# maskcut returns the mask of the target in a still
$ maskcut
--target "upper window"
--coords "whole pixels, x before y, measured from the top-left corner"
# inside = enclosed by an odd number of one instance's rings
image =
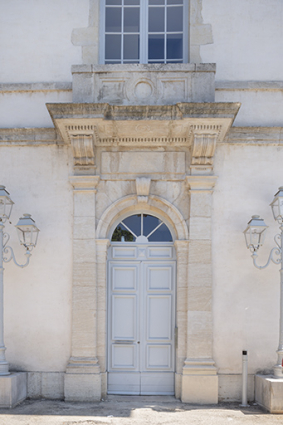
[[[187,62],[187,33],[188,21],[184,18],[188,17],[187,8],[187,0],[102,0],[102,32],[101,37],[102,41],[101,58],[101,62],[106,64],[129,63],[180,63]]]

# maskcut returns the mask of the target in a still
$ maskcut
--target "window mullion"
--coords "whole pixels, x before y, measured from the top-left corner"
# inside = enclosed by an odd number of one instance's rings
[[[121,25],[121,62],[123,65],[124,61],[124,0],[122,0],[122,11],[121,20],[122,18]]]
[[[165,0],[165,7],[164,20],[165,18],[164,27],[165,32],[164,35],[164,63],[167,63],[167,0]]]
[[[147,37],[148,39],[147,30],[147,20],[148,20],[147,16],[148,4],[147,6],[148,1],[146,0],[141,0],[140,9],[140,63],[147,63]]]

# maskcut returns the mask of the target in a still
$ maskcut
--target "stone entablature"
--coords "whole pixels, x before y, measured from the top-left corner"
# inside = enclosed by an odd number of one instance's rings
[[[213,169],[213,159],[217,142],[222,142],[231,126],[240,106],[240,103],[180,103],[173,105],[129,105],[89,104],[46,104],[55,125],[62,137],[64,143],[71,144],[73,151],[75,171],[86,172],[90,166],[94,172],[96,167],[97,149],[101,149],[99,153],[100,168],[96,170],[105,178],[113,178],[113,172],[121,178],[127,178],[143,172],[139,168],[139,163],[146,161],[148,170],[157,177],[156,172],[164,172],[163,168],[158,167],[159,162],[167,164],[166,172],[167,178],[182,179],[187,174],[211,174]],[[160,148],[171,152],[146,153],[146,158],[142,158],[141,149],[155,150]],[[140,149],[139,156],[130,152],[125,152],[125,148],[132,149]],[[174,165],[174,169],[170,169],[170,164]],[[190,153],[185,159],[185,152]],[[119,152],[120,146],[123,152]],[[109,151],[113,147],[114,152]],[[153,167],[149,167],[152,161]]]
[[[174,104],[178,102],[214,102],[215,98],[215,76],[216,68],[215,64],[191,64],[150,64],[85,65],[76,65],[72,66],[73,81],[73,102],[96,103],[107,103],[119,105],[159,105]]]

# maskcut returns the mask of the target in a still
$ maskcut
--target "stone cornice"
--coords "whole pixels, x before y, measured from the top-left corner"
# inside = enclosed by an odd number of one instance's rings
[[[0,146],[40,146],[56,144],[62,144],[62,140],[59,133],[53,128],[0,128]],[[250,127],[234,127],[230,128],[225,137],[221,143],[225,144],[262,145],[270,145],[279,146],[283,145],[283,127]],[[111,139],[109,142],[108,146],[112,146],[119,145],[119,139],[115,142]],[[88,132],[93,135],[95,129],[91,130],[82,130],[81,133],[86,135]],[[154,141],[157,147],[164,144],[163,140],[162,139]],[[124,142],[126,146],[130,146],[131,142],[129,140]],[[106,145],[106,141],[104,140],[102,145]],[[155,146],[152,141],[151,147]]]
[[[231,126],[240,107],[240,103],[180,103],[173,105],[127,105],[119,106],[107,104],[47,104],[48,110],[55,125],[66,144],[71,143],[71,135],[93,135],[95,146],[139,146],[143,147],[166,146],[191,146],[195,134],[212,134],[216,136],[216,141],[221,142]]]

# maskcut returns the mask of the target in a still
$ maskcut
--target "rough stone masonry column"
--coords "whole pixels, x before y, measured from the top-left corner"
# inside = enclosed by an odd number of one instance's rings
[[[183,369],[182,384],[182,401],[192,403],[213,404],[218,402],[218,380],[217,371],[213,358],[212,302],[212,271],[211,248],[211,216],[213,188],[217,177],[213,176],[188,176],[187,181],[190,197],[190,220],[189,227],[190,233],[188,263],[187,317],[187,351]]]
[[[95,201],[96,187],[99,181],[99,176],[71,176],[70,180],[73,187],[74,213],[73,236],[73,272],[72,303],[72,326],[71,349],[71,356],[66,370],[64,384],[65,401],[96,401],[101,399],[101,384],[100,367],[97,358],[97,294],[96,271],[95,228]]]

